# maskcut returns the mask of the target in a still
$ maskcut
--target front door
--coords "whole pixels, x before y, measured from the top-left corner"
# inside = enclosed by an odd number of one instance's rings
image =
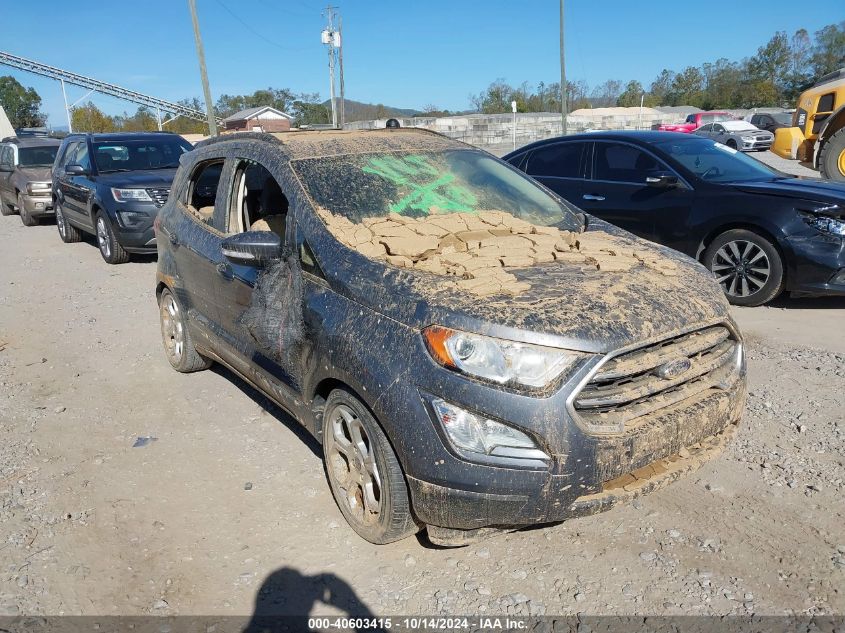
[[[672,217],[686,218],[694,198],[694,192],[681,182],[677,187],[661,188],[648,185],[646,181],[648,176],[672,171],[665,163],[644,149],[624,142],[596,141],[594,146],[591,176],[579,204],[585,211],[646,239],[658,241],[656,221],[671,221]]]
[[[14,173],[14,169],[13,148],[9,145],[0,145],[0,162],[8,171],[0,171],[0,204],[12,205],[16,204],[14,193],[11,184],[11,180]]]
[[[291,345],[292,333],[301,331],[301,275],[299,267],[284,259],[263,268],[238,264],[224,258],[222,254],[218,266],[220,276],[215,287],[217,320],[224,343],[223,353],[227,355],[226,360],[283,405],[291,406],[299,393],[298,364]],[[227,196],[226,209],[228,218],[226,232],[230,235],[248,231],[271,231],[280,236],[284,253],[290,253],[292,217],[289,213],[290,181],[283,172],[271,171],[249,152],[246,148],[233,162],[233,176]]]

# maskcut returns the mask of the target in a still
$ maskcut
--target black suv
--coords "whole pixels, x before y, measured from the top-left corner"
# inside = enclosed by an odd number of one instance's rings
[[[237,134],[203,142],[182,159],[170,197],[157,218],[158,252],[157,293],[164,347],[171,365],[182,373],[208,368],[212,360],[225,364],[286,409],[322,443],[330,488],[349,525],[370,542],[386,543],[428,527],[429,539],[443,545],[461,542],[483,527],[524,525],[596,512],[671,481],[716,454],[736,427],[746,402],[742,341],[716,280],[692,259],[583,214],[534,181],[486,152],[426,131],[399,129],[365,131],[290,132],[278,135]]]
[[[80,241],[82,231],[95,235],[104,260],[112,265],[129,261],[129,253],[156,253],[156,246],[153,225],[157,212],[167,199],[180,156],[192,149],[192,145],[179,135],[168,133],[121,133],[117,134],[73,134],[63,140],[52,170],[52,193],[58,230],[62,240],[67,243]]]

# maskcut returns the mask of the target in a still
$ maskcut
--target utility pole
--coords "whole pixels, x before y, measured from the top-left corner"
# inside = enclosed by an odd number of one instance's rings
[[[206,106],[206,110],[210,135],[215,136],[218,134],[216,120],[214,115],[210,89],[207,74],[204,52],[196,9],[196,4],[195,0],[187,0],[191,14],[202,83]]]
[[[562,130],[563,135],[567,135],[567,116],[568,112],[567,95],[567,89],[565,68],[564,37],[564,0],[560,0],[560,60],[561,80],[560,84],[561,98]]]
[[[334,27],[334,8],[330,4],[326,9],[326,13],[328,24],[322,33],[321,38],[322,43],[328,46],[329,65],[330,77],[330,99],[332,111],[332,127],[338,128],[338,118],[337,105],[335,95],[335,71],[336,49],[340,43],[340,36]]]
[[[338,51],[339,63],[340,98],[340,126],[342,130],[345,125],[345,89],[344,78],[343,53],[342,17],[339,17],[338,33],[339,43]]]

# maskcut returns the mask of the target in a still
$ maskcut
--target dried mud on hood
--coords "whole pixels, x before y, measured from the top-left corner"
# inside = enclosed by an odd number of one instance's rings
[[[598,229],[578,233],[530,224],[505,212],[492,210],[476,213],[433,214],[420,220],[393,214],[383,218],[369,218],[358,224],[323,209],[316,210],[331,233],[342,244],[384,267],[381,276],[350,275],[346,282],[356,299],[415,327],[435,323],[449,325],[461,317],[542,334],[578,339],[594,349],[625,344],[718,318],[727,318],[727,305],[720,288],[701,266],[679,253],[632,236],[601,221],[593,221]]]

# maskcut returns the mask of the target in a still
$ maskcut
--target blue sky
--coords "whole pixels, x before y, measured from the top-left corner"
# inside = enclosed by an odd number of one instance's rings
[[[499,76],[512,83],[558,80],[558,0],[429,0],[422,2],[375,0],[335,0],[344,22],[344,55],[347,98],[416,109],[431,103],[441,108],[468,109],[470,97]],[[815,29],[845,19],[843,0],[815,0],[812,11],[798,11],[795,2],[776,0],[714,3],[653,0],[566,0],[567,77],[572,80],[584,80],[592,87],[608,79],[639,79],[647,86],[664,66],[676,70],[722,57],[737,59],[750,55],[777,30]],[[1,50],[170,100],[202,95],[189,13],[186,0],[145,0],[141,2],[68,0],[0,0]],[[326,0],[197,0],[213,98],[223,93],[239,94],[270,86],[328,95],[327,51],[319,42]],[[51,124],[62,125],[65,120],[59,83],[0,66],[0,74],[11,74],[40,93]],[[91,99],[108,113],[134,112],[136,106],[96,94]],[[71,86],[68,100],[79,99],[86,91]]]

